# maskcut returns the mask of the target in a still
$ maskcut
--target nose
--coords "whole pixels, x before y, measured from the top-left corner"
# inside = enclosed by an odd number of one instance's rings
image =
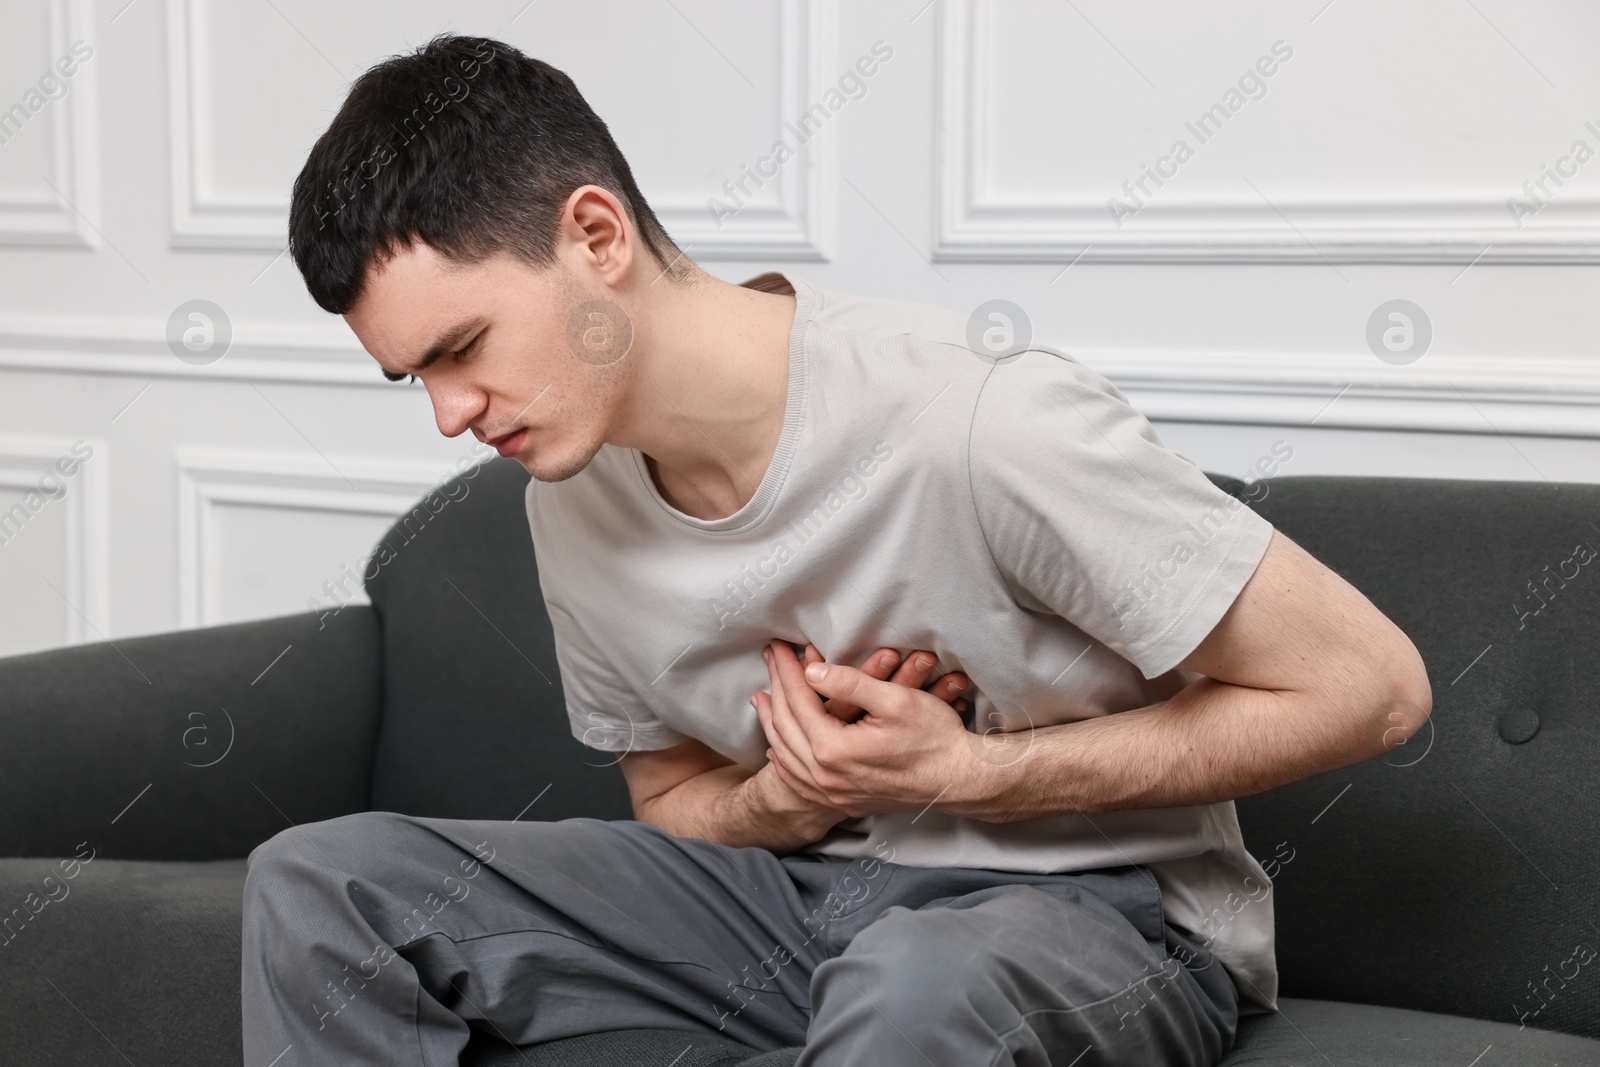
[[[486,403],[485,395],[476,390],[439,382],[425,382],[435,413],[436,423],[442,435],[451,439],[467,431],[474,420],[483,413]]]

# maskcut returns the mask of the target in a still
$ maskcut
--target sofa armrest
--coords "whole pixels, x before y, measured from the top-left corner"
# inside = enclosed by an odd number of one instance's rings
[[[310,614],[93,644],[0,660],[0,856],[64,857],[88,852],[128,859],[195,860],[238,858],[287,825],[363,810],[367,806],[372,758],[381,705],[381,654],[377,616],[369,607],[350,607],[322,623]]]

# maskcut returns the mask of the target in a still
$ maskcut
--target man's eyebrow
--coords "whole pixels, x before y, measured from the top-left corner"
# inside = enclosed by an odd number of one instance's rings
[[[471,318],[463,321],[444,331],[423,354],[417,364],[406,373],[416,373],[429,367],[443,356],[457,348],[465,338],[481,325],[481,318]]]

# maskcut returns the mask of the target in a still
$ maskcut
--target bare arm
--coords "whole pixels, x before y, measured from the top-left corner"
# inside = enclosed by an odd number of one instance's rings
[[[736,847],[763,847],[781,855],[818,840],[835,824],[848,817],[844,811],[803,798],[781,779],[770,762],[754,774],[697,740],[666,749],[626,754],[620,761],[636,818],[677,836],[704,839]],[[863,674],[903,687],[920,689],[933,671],[932,653],[916,652],[902,664],[898,652],[880,648],[862,667]],[[940,677],[923,693],[960,710],[967,703],[957,695],[970,683],[962,672],[951,672]],[[835,719],[847,720],[860,713],[859,706],[840,699],[824,706]],[[821,653],[808,645],[804,662],[820,662]]]
[[[757,846],[782,855],[821,838],[833,825],[847,817],[844,812],[802,799],[776,776],[770,763],[754,774],[701,743],[693,740],[664,750],[630,753],[620,762],[632,799],[635,817],[679,837],[698,838],[737,847]]]
[[[1423,661],[1411,641],[1360,592],[1276,530],[1263,559],[1227,613],[1180,666],[1206,676],[1164,702],[1111,715],[988,738],[976,745],[956,718],[912,692],[888,688],[845,666],[828,665],[812,680],[793,657],[780,656],[786,700],[775,706],[775,765],[800,796],[858,815],[877,811],[916,810],[930,804],[947,813],[1000,823],[1070,813],[1202,804],[1244,796],[1371,758],[1411,737],[1431,713],[1432,695]],[[816,711],[818,694],[860,703],[870,714],[847,726]]]
[[[1215,629],[1178,666],[1206,675],[1171,698],[1143,709],[1037,730],[1026,773],[989,775],[979,818],[1006,821],[1080,810],[1085,812],[1209,803],[1250,795],[1377,756],[1410,738],[1432,712],[1431,688],[1422,659],[1409,638],[1354,587],[1276,530],[1260,565]]]

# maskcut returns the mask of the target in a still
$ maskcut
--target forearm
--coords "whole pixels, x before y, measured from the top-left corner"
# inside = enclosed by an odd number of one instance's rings
[[[707,770],[640,804],[636,814],[641,819],[676,836],[713,841],[733,847],[762,847],[780,855],[792,852],[822,837],[833,824],[844,818],[844,813],[816,805],[794,794],[767,768],[755,774],[735,764]]]
[[[1009,747],[990,747],[987,759],[975,761],[965,793],[940,809],[990,822],[1006,822],[1080,812],[1088,814],[1132,808],[1162,808],[1212,803],[1258,793],[1305,777],[1365,760],[1400,742],[1426,718],[1424,709],[1395,697],[1352,690],[1339,696],[1249,688],[1202,678],[1169,699],[1147,707],[991,739]]]

